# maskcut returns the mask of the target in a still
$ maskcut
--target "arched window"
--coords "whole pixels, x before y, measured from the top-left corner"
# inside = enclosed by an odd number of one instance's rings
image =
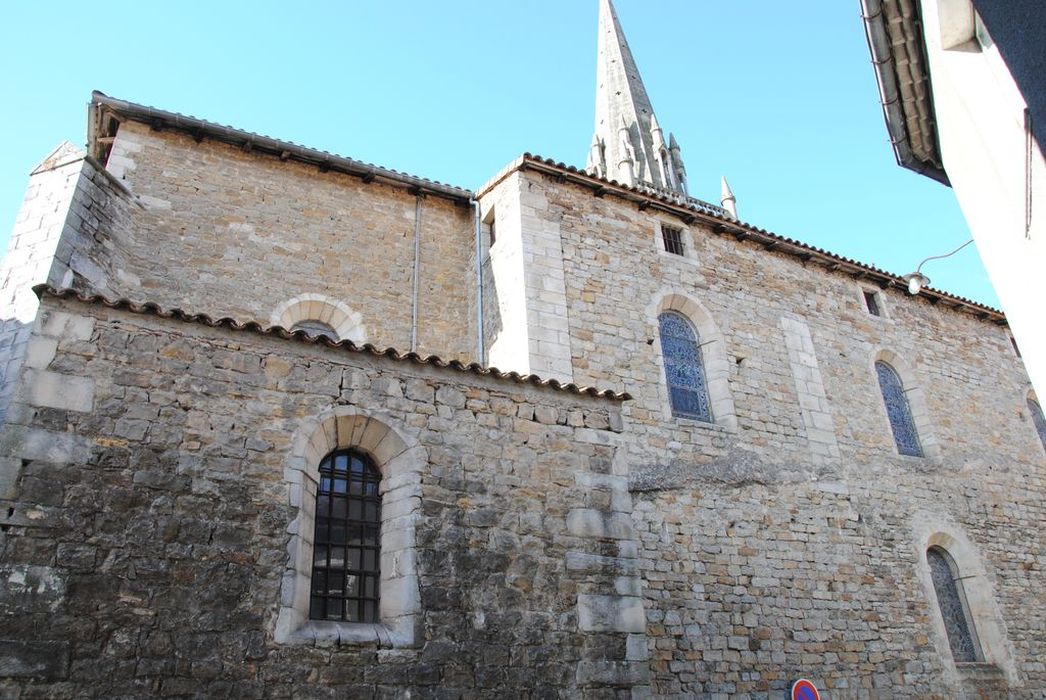
[[[895,370],[889,365],[882,361],[876,361],[875,367],[884,402],[897,449],[900,454],[919,457],[923,456],[922,450],[910,407],[900,378]]]
[[[707,422],[713,422],[705,375],[697,332],[686,318],[674,312],[664,312],[658,316],[661,345],[670,400],[673,416],[689,418]]]
[[[349,449],[331,452],[320,462],[316,502],[310,611],[310,619],[376,623],[379,619],[381,497],[379,491],[381,475],[367,454]]]
[[[958,569],[952,557],[943,549],[933,545],[927,550],[926,554],[931,573],[931,577],[939,608],[942,616],[953,658],[957,662],[975,662],[983,659],[976,636],[976,632],[969,611]]]
[[[1044,449],[1046,449],[1046,418],[1041,407],[1034,398],[1029,397],[1027,400],[1028,407],[1031,414],[1034,425]]]
[[[290,329],[291,332],[299,331],[304,331],[309,335],[315,337],[323,335],[328,337],[335,341],[339,340],[338,335],[334,328],[325,322],[313,319],[307,319],[295,323]]]

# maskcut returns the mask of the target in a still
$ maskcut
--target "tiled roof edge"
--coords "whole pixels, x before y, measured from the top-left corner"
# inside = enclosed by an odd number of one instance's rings
[[[903,278],[875,267],[790,238],[785,237],[747,223],[718,215],[696,204],[684,205],[671,198],[611,180],[594,176],[576,167],[525,152],[515,163],[519,170],[532,169],[557,177],[562,181],[569,180],[592,189],[597,196],[614,195],[640,204],[641,208],[656,208],[689,221],[701,220],[711,225],[715,234],[733,236],[739,240],[748,240],[761,245],[768,250],[788,254],[805,261],[816,261],[831,271],[842,271],[858,279],[869,280],[884,289],[892,287],[906,290],[907,284]],[[1008,325],[1005,314],[1000,310],[930,287],[924,287],[918,295],[935,305],[943,304],[966,312],[999,325]],[[496,183],[490,183],[475,196],[482,196]]]
[[[903,77],[896,68],[901,59],[909,73],[918,73],[918,79],[931,87],[921,96],[914,96],[931,115],[935,115],[932,85],[932,77],[927,70],[927,64],[921,61],[916,65],[901,53],[907,48],[893,43],[889,37],[884,16],[884,9],[882,0],[862,0],[862,18],[887,130],[897,164],[950,187],[950,181],[940,162],[941,154],[938,130],[933,125],[933,159],[922,159],[916,156],[907,124],[907,100],[904,92],[912,92],[915,79]],[[922,34],[921,23],[917,10],[914,15],[902,16],[902,21],[910,25],[912,33]]]
[[[150,125],[154,128],[170,128],[183,131],[197,138],[207,137],[247,149],[256,150],[280,157],[360,177],[367,181],[378,178],[424,192],[463,202],[473,199],[473,193],[465,189],[315,149],[251,132],[210,122],[194,117],[137,104],[111,97],[99,91],[93,91],[91,109],[104,108],[123,118]]]
[[[312,336],[304,331],[290,331],[280,326],[263,326],[255,321],[241,322],[229,317],[214,319],[205,314],[193,314],[177,309],[164,309],[154,302],[137,302],[124,298],[114,300],[99,294],[84,294],[69,288],[58,289],[46,284],[39,284],[32,288],[37,297],[49,296],[59,299],[74,299],[79,302],[189,323],[199,324],[214,328],[221,327],[310,344],[319,344],[356,353],[388,358],[395,361],[446,368],[482,376],[490,376],[499,380],[548,388],[576,395],[582,395],[621,402],[632,399],[631,394],[580,386],[573,383],[562,383],[555,379],[543,379],[533,374],[522,375],[515,371],[504,372],[494,367],[487,367],[474,362],[467,364],[457,360],[444,360],[436,355],[422,356],[414,352],[402,353],[393,348],[380,349],[370,344],[358,345],[349,340],[334,341],[326,336]]]

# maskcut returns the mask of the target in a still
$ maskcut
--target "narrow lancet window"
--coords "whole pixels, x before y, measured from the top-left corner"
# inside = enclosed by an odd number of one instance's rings
[[[713,422],[698,335],[688,320],[680,314],[667,312],[659,316],[660,337],[666,376],[673,416],[689,418],[707,422]]]
[[[875,366],[878,379],[897,450],[900,454],[919,457],[923,456],[922,450],[916,428],[902,382],[894,369],[884,362],[878,361]]]
[[[1033,398],[1027,398],[1028,409],[1031,414],[1034,425],[1044,449],[1046,449],[1046,418],[1040,405]]]
[[[320,483],[317,492],[310,613],[312,619],[373,623],[379,621],[380,542],[381,498],[379,494],[380,474],[368,456],[356,450],[338,450],[328,455],[319,466]]]
[[[926,552],[937,601],[944,622],[954,662],[974,662],[982,660],[975,634],[975,629],[970,616],[958,570],[954,561],[948,553],[939,547],[931,547]]]

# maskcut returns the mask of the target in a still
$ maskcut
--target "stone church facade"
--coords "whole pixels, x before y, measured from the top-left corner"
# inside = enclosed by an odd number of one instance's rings
[[[934,289],[909,297],[897,276],[743,223],[725,182],[722,207],[690,197],[681,147],[658,123],[611,4],[601,0],[596,130],[585,171],[527,153],[474,192],[95,93],[90,104],[87,151],[61,146],[34,173],[4,262],[0,458],[0,693],[9,697],[784,697],[792,681],[809,677],[827,698],[1041,696],[1046,692],[1046,534],[1046,425],[1000,312]]]

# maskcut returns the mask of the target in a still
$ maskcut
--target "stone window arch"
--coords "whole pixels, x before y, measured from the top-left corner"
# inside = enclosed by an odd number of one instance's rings
[[[737,418],[729,384],[729,364],[723,335],[704,306],[688,295],[670,291],[662,295],[648,310],[651,325],[656,329],[656,361],[658,365],[662,409],[665,420],[674,420],[678,417],[691,418],[733,430],[737,429]],[[703,371],[704,389],[707,393],[708,416],[704,418],[674,411],[672,393],[668,373],[672,369],[666,360],[665,343],[662,337],[663,318],[668,320],[673,328],[680,329],[680,324],[670,322],[674,319],[682,319],[693,332],[700,364]]]
[[[290,506],[295,510],[287,531],[289,535],[287,565],[281,584],[281,601],[274,632],[274,641],[285,644],[344,643],[372,643],[393,648],[414,646],[420,615],[420,593],[416,563],[415,527],[421,508],[421,471],[427,462],[423,447],[402,427],[388,417],[349,406],[337,406],[303,422],[293,437],[291,452],[284,472]],[[327,457],[341,453],[364,455],[380,474],[380,548],[376,621],[361,622],[350,620],[314,619],[311,614],[318,496],[322,485],[321,466]]]
[[[945,516],[936,513],[918,512],[913,515],[918,577],[923,585],[929,610],[930,635],[953,682],[961,681],[964,668],[974,663],[995,665],[1011,685],[1020,682],[1013,654],[1006,637],[1001,614],[995,599],[990,578],[976,548],[959,527]],[[968,645],[966,652],[957,651],[952,639],[954,625],[959,618],[965,621],[969,632]],[[952,583],[955,588],[954,593],[940,591],[941,587],[950,588]]]
[[[921,385],[913,371],[900,356],[890,350],[881,350],[874,354],[871,370],[879,391],[881,411],[897,452],[902,455],[917,457],[940,457],[940,447],[932,430]]]
[[[1029,391],[1026,398],[1027,407],[1034,427],[1044,450],[1046,450],[1046,417],[1034,391]]]
[[[312,335],[330,335],[335,340],[350,340],[355,343],[360,344],[368,342],[366,330],[360,313],[355,311],[345,303],[321,294],[309,293],[297,296],[282,303],[270,315],[270,324],[290,330],[303,330]]]

